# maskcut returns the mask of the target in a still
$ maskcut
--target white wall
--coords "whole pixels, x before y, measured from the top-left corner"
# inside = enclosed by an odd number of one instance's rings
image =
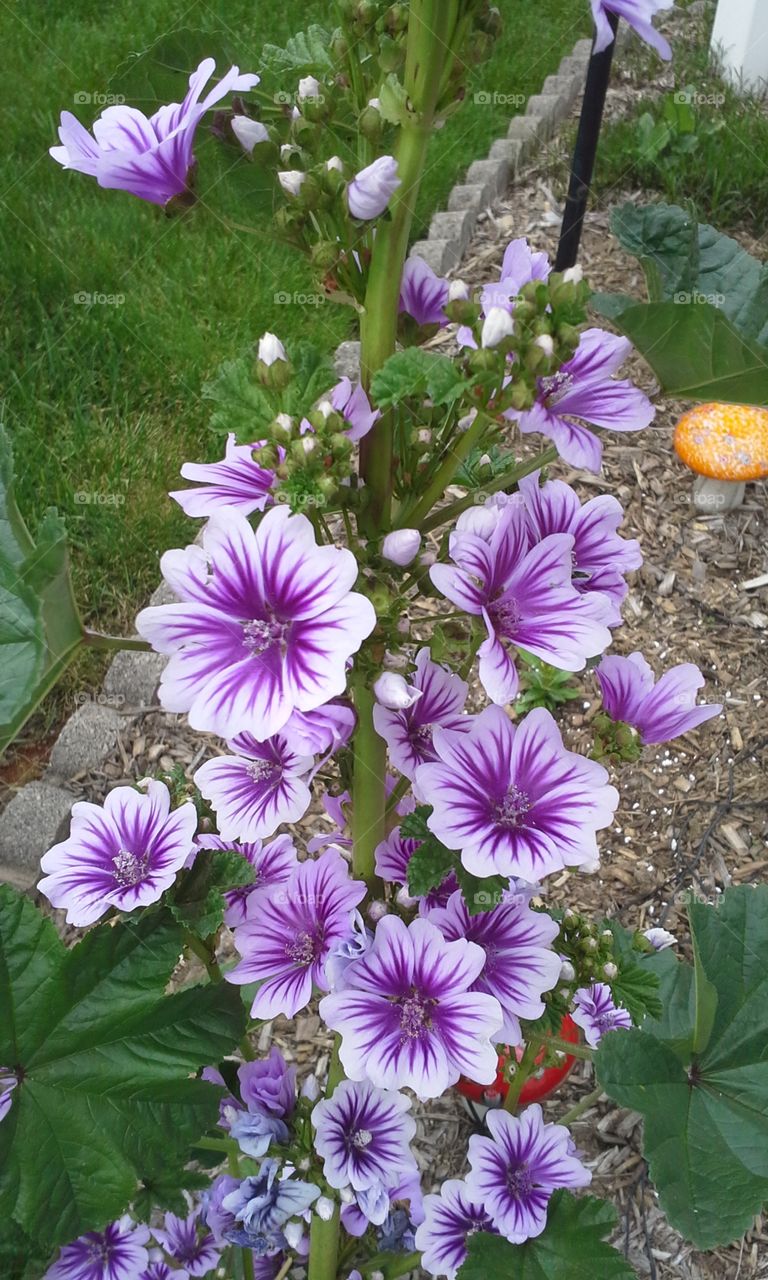
[[[719,0],[712,37],[712,49],[722,52],[725,72],[735,84],[743,82],[746,87],[768,89],[768,0]]]

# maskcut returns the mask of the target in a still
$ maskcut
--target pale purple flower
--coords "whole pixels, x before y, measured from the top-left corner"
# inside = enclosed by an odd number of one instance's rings
[[[322,102],[322,86],[315,76],[306,76],[299,80],[297,96],[300,101],[308,99],[320,99]]]
[[[350,440],[355,442],[367,435],[381,416],[380,411],[372,408],[368,397],[360,382],[354,384],[345,376],[332,390],[329,397],[332,408],[341,415],[349,425],[346,434]]]
[[[443,326],[448,323],[444,308],[448,300],[449,286],[448,280],[438,276],[424,259],[413,254],[405,262],[401,284],[399,300],[399,311],[407,313],[421,326],[435,324]]]
[[[416,1133],[416,1122],[409,1113],[411,1101],[402,1093],[376,1088],[368,1081],[342,1080],[329,1099],[319,1102],[312,1111],[312,1122],[316,1130],[314,1148],[324,1161],[323,1172],[330,1186],[340,1190],[349,1185],[357,1192],[380,1186],[388,1188],[396,1185],[402,1174],[417,1169],[409,1146]]]
[[[220,1253],[212,1234],[198,1231],[201,1224],[201,1211],[197,1207],[185,1219],[169,1212],[165,1214],[162,1228],[153,1228],[153,1235],[173,1261],[181,1264],[193,1278],[204,1276],[218,1265]]]
[[[137,1280],[189,1280],[189,1272],[184,1268],[171,1267],[160,1255],[158,1250],[150,1250],[150,1256],[151,1260],[145,1270],[140,1273]],[[157,1257],[151,1256],[155,1254],[159,1255]]]
[[[518,500],[503,506],[489,541],[470,532],[453,532],[448,548],[455,566],[436,563],[429,572],[434,585],[456,606],[483,619],[488,636],[478,651],[480,681],[491,699],[502,706],[515,699],[520,681],[513,656],[508,647],[521,648],[563,671],[581,671],[588,659],[602,652],[612,641],[605,619],[610,616],[610,602],[599,593],[580,593],[572,583],[572,556],[575,539],[571,534],[551,534],[530,548],[525,504]]]
[[[44,1280],[137,1280],[150,1261],[146,1246],[150,1239],[149,1228],[143,1225],[134,1225],[130,1217],[125,1216],[98,1232],[89,1232],[62,1248],[58,1258],[45,1274]]]
[[[547,281],[551,268],[545,252],[533,252],[525,238],[519,238],[510,242],[505,252],[499,280],[485,286],[481,295],[482,312],[486,316],[496,307],[512,313],[515,301],[525,285],[537,280]],[[457,341],[460,346],[477,347],[470,327],[461,326],[457,334]]]
[[[261,122],[249,118],[241,114],[236,114],[231,121],[232,131],[245,152],[250,155],[258,144],[269,140],[269,131]]]
[[[287,884],[259,897],[253,906],[248,920],[234,932],[235,945],[243,958],[235,969],[226,974],[227,979],[237,984],[261,983],[251,1009],[252,1017],[268,1019],[282,1012],[289,1018],[309,1002],[314,986],[327,991],[328,984],[324,970],[325,961],[333,945],[352,935],[351,913],[366,894],[365,883],[351,880],[345,860],[334,850],[328,850],[315,861],[309,860],[299,864]]]
[[[15,1073],[8,1068],[0,1066],[0,1122],[4,1119],[10,1109],[12,1101],[12,1094],[18,1083],[18,1079]]]
[[[412,686],[423,695],[409,707],[402,710],[391,710],[377,705],[372,712],[376,732],[387,741],[391,763],[405,776],[412,780],[418,765],[437,759],[432,740],[433,731],[437,726],[461,732],[468,732],[472,722],[470,717],[463,714],[469,685],[441,665],[431,660],[430,651],[425,647],[418,652],[415,662],[416,671],[411,677]]]
[[[319,1187],[288,1177],[278,1178],[279,1162],[273,1159],[267,1159],[262,1162],[258,1175],[248,1178],[223,1198],[222,1207],[233,1215],[239,1227],[227,1233],[229,1239],[245,1247],[252,1248],[257,1256],[268,1256],[281,1246],[281,1229],[291,1219],[304,1213],[320,1194]]]
[[[610,824],[619,798],[604,767],[564,748],[558,727],[549,711],[536,707],[514,726],[501,707],[488,707],[475,719],[469,735],[436,729],[434,740],[440,762],[419,767],[415,781],[426,802],[434,806],[427,825],[448,848],[460,850],[463,864],[472,874],[483,876],[498,874],[518,877],[530,884],[563,867],[593,863],[598,857],[596,831]]]
[[[253,453],[263,446],[263,442],[246,445],[236,445],[234,432],[228,435],[224,460],[209,464],[184,463],[181,468],[181,476],[198,483],[203,487],[169,492],[169,496],[177,502],[188,516],[207,518],[223,507],[231,507],[246,516],[255,511],[263,511],[269,500],[275,477],[273,472],[260,466]]]
[[[579,345],[573,357],[554,375],[539,378],[537,399],[531,408],[522,412],[507,409],[506,416],[517,420],[521,433],[539,432],[552,440],[562,459],[573,466],[595,472],[600,470],[603,444],[589,427],[632,432],[645,429],[655,417],[655,410],[647,396],[630,382],[617,380],[613,376],[631,353],[632,345],[628,340],[598,329],[589,329],[582,333]]]
[[[355,713],[351,706],[338,701],[329,702],[306,714],[295,710],[283,729],[282,734],[294,751],[303,756],[317,755],[335,751],[349,740],[355,725]]]
[[[241,1098],[247,1107],[259,1106],[282,1118],[290,1116],[295,1108],[297,1068],[288,1065],[279,1049],[273,1045],[267,1058],[244,1063],[238,1069]]]
[[[519,1019],[535,1020],[545,1012],[543,993],[554,988],[560,978],[561,961],[551,944],[559,932],[559,925],[544,912],[534,911],[525,903],[503,901],[490,910],[471,915],[461,892],[457,890],[450,898],[446,907],[432,909],[429,919],[449,941],[464,937],[482,947],[486,957],[483,969],[473,985],[473,990],[485,992],[498,1000],[504,1017],[504,1024],[494,1038],[498,1042],[515,1046],[522,1042],[522,1034]]]
[[[610,45],[615,37],[608,20],[608,14],[615,14],[624,19],[642,39],[657,51],[663,59],[669,61],[672,57],[672,50],[666,39],[653,27],[651,19],[660,11],[673,7],[673,0],[591,0],[592,12],[596,27],[594,50],[595,54],[601,52]]]
[[[577,591],[584,593],[599,592],[610,601],[614,616],[608,625],[618,625],[621,621],[620,606],[628,590],[624,574],[641,567],[642,555],[637,539],[623,539],[617,532],[625,514],[617,499],[609,495],[598,495],[581,504],[575,491],[562,480],[549,480],[540,486],[537,471],[519,481],[519,488],[524,499],[532,543],[536,543],[553,534],[570,534],[574,540],[572,551],[573,573],[572,584]]]
[[[274,333],[267,331],[258,339],[257,360],[268,367],[277,362],[287,362],[287,355],[284,345]]]
[[[400,1174],[396,1185],[384,1187],[380,1184],[370,1189],[356,1194],[353,1202],[341,1206],[341,1222],[347,1234],[359,1238],[365,1234],[374,1219],[369,1215],[374,1214],[379,1221],[373,1224],[380,1226],[383,1232],[393,1213],[402,1213],[396,1206],[404,1202],[408,1203],[407,1223],[415,1225],[423,1221],[423,1200],[418,1169]],[[378,1234],[379,1248],[387,1248],[382,1242],[382,1232]],[[411,1242],[410,1247],[406,1244],[405,1252],[410,1252],[414,1246]]]
[[[393,194],[401,184],[396,160],[391,156],[380,157],[357,174],[347,187],[347,199],[350,213],[355,219],[368,220],[376,218],[385,211]]]
[[[231,92],[246,92],[260,82],[257,75],[240,73],[236,66],[232,67],[201,102],[200,97],[215,68],[215,61],[208,57],[189,78],[189,90],[183,102],[163,106],[149,118],[136,108],[121,104],[108,107],[93,124],[93,137],[69,111],[62,112],[59,136],[62,145],[50,148],[50,155],[64,167],[94,176],[101,187],[125,190],[152,203],[164,205],[174,197],[188,192],[194,163],[193,148],[195,132],[206,112]]]
[[[374,681],[373,690],[378,705],[390,711],[402,711],[411,708],[423,695],[422,691],[415,686],[408,684],[404,677],[395,672],[385,671]]]
[[[112,907],[128,912],[157,901],[173,882],[193,851],[198,814],[190,800],[171,811],[169,790],[162,782],[149,780],[144,793],[129,787],[117,787],[109,793],[102,806],[80,801],[73,805],[69,838],[53,846],[41,859],[41,868],[46,874],[37,887],[55,907],[67,907],[67,922],[79,926],[90,925]]]
[[[676,944],[678,940],[675,935],[661,927],[653,927],[644,931],[644,936],[651,944],[655,951],[660,951],[667,949]]]
[[[291,748],[285,734],[279,733],[261,743],[247,733],[243,733],[229,740],[228,746],[237,755],[217,757],[204,763],[196,772],[193,780],[203,796],[210,801],[222,839],[251,842],[271,836],[281,824],[298,822],[311,804],[311,794],[306,780],[314,765],[313,756],[300,756]]]
[[[703,687],[705,680],[698,667],[690,662],[671,667],[655,682],[653,671],[640,652],[634,652],[627,657],[610,655],[602,659],[594,673],[600,686],[604,709],[613,720],[627,723],[637,730],[643,744],[659,744],[685,733],[722,712],[722,704],[696,704],[697,691]]]
[[[345,989],[322,999],[319,1012],[329,1027],[341,1035],[340,1058],[350,1080],[368,1079],[379,1088],[412,1088],[421,1099],[438,1097],[463,1074],[483,1084],[495,1079],[497,1059],[491,1040],[502,1023],[501,1009],[495,998],[470,991],[486,960],[482,949],[464,940],[447,943],[438,930],[423,918],[406,925],[399,917],[387,916],[378,922],[372,948],[345,970]]]
[[[353,913],[351,936],[336,943],[332,947],[325,964],[325,973],[328,986],[331,991],[341,989],[344,984],[344,976],[350,964],[365,954],[373,943],[373,934],[366,924],[360,912],[356,910]]]
[[[604,983],[596,983],[587,988],[579,988],[573,997],[574,1008],[571,1015],[574,1022],[583,1029],[588,1046],[596,1047],[604,1034],[615,1029],[627,1029],[632,1027],[632,1020],[627,1010],[616,1005],[613,999],[610,987]]]
[[[387,560],[401,567],[405,567],[413,561],[421,546],[421,535],[418,529],[403,528],[389,533],[384,539],[382,545],[382,557]]]
[[[466,1191],[472,1202],[484,1205],[496,1229],[515,1245],[541,1234],[546,1225],[547,1207],[550,1196],[558,1188],[577,1188],[589,1185],[592,1175],[571,1152],[572,1146],[569,1130],[563,1126],[544,1123],[541,1107],[534,1103],[517,1117],[502,1111],[490,1111],[485,1118],[491,1138],[476,1135],[470,1136],[468,1155],[471,1169],[466,1179]]]
[[[452,1179],[443,1183],[440,1193],[427,1195],[424,1199],[425,1220],[416,1231],[415,1248],[422,1253],[421,1266],[432,1275],[454,1280],[467,1255],[468,1238],[479,1231],[498,1234],[482,1202],[473,1202],[463,1181]]]
[[[209,1190],[205,1191],[202,1196],[202,1219],[209,1228],[217,1245],[225,1245],[228,1241],[227,1233],[235,1227],[234,1215],[223,1207],[224,1198],[239,1188],[240,1180],[229,1175],[221,1175],[214,1180]]]
[[[254,881],[225,892],[224,897],[226,905],[225,922],[231,928],[245,922],[249,914],[249,907],[267,890],[286,884],[298,863],[296,848],[290,836],[283,833],[266,845],[260,840],[242,843],[224,839],[217,835],[202,835],[197,838],[197,844],[200,849],[230,850],[240,853],[253,867]]]
[[[203,544],[165,553],[160,563],[164,576],[182,603],[148,607],[137,616],[137,629],[158,651],[172,655],[160,680],[160,701],[168,711],[187,712],[191,727],[227,738],[246,731],[262,742],[282,730],[294,710],[310,712],[345,690],[347,661],[375,626],[376,614],[369,600],[351,590],[359,569],[351,551],[317,545],[310,520],[279,505],[267,511],[254,532],[244,515],[230,509],[216,512],[203,530]]]
[[[300,195],[301,189],[306,179],[306,174],[298,170],[290,170],[286,171],[279,171],[277,174],[278,181],[282,189],[286,195],[296,198]]]

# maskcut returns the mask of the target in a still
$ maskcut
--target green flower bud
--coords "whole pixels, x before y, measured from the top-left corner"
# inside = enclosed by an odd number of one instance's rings
[[[388,35],[382,35],[380,39],[378,58],[380,68],[386,74],[396,71],[403,63],[405,56],[405,50],[403,45],[393,40]]]
[[[368,105],[361,113],[358,119],[358,127],[363,136],[371,140],[377,140],[381,134],[383,126],[383,121],[380,111],[374,106]]]

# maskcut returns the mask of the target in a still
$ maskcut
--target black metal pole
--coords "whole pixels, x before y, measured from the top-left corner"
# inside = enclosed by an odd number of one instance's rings
[[[615,37],[604,51],[591,55],[572,163],[569,187],[554,270],[562,271],[576,264],[594,167],[616,42],[616,34],[619,20],[618,15],[612,14],[608,18]]]

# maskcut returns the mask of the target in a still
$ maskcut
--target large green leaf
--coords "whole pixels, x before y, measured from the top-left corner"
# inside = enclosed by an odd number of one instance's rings
[[[193,987],[169,996],[163,994],[183,946],[183,931],[165,912],[94,929],[74,949],[66,950],[52,925],[28,901],[7,887],[0,888],[0,1063],[20,1074],[11,1109],[0,1127],[0,1218],[15,1223],[40,1249],[49,1249],[124,1212],[142,1181],[168,1180],[175,1168],[181,1174],[195,1140],[216,1121],[220,1093],[216,1087],[191,1077],[193,1072],[229,1052],[243,1034],[244,1014],[238,992],[226,986]]]
[[[150,115],[161,105],[182,101],[187,91],[189,76],[205,58],[213,57],[216,62],[215,80],[224,75],[231,65],[239,64],[242,71],[255,70],[253,66],[244,64],[247,60],[242,48],[237,51],[236,42],[229,41],[218,32],[214,33],[192,28],[180,28],[163,36],[146,49],[132,54],[118,66],[108,83],[109,92]]]
[[[396,353],[390,357],[374,376],[371,389],[373,398],[379,408],[394,406],[407,397],[429,397],[435,405],[449,405],[459,398],[470,385],[450,358],[418,347],[412,347]]]
[[[54,510],[47,511],[40,524],[36,540],[32,538],[16,506],[13,489],[13,470],[10,446],[5,434],[0,427],[0,752],[6,747],[75,655],[82,641],[82,626],[73,598],[68,565],[66,535],[63,523]]]
[[[602,1040],[596,1059],[597,1079],[615,1101],[642,1112],[645,1118],[645,1152],[661,1203],[671,1223],[698,1247],[706,1250],[742,1235],[768,1195],[768,885],[755,889],[740,887],[727,891],[718,909],[694,902],[689,909],[697,966],[668,962],[661,982],[666,1015],[658,1022],[646,1022],[641,1030],[611,1033]]]
[[[617,1214],[611,1205],[593,1197],[576,1198],[566,1191],[557,1191],[550,1201],[546,1228],[541,1235],[517,1246],[499,1236],[484,1232],[473,1234],[468,1241],[468,1256],[458,1273],[458,1280],[590,1280],[630,1280],[636,1274],[625,1258],[604,1240],[617,1224]]]
[[[260,64],[279,75],[308,73],[325,74],[334,70],[334,64],[331,52],[333,32],[317,24],[311,24],[306,31],[297,33],[288,40],[284,48],[270,43],[266,44],[261,51]]]
[[[268,392],[256,379],[255,356],[246,356],[224,363],[211,381],[204,385],[203,395],[215,404],[210,425],[216,431],[234,432],[240,443],[248,443],[263,438],[279,410],[298,417],[310,412],[317,401],[331,389],[337,379],[327,356],[309,343],[301,342],[288,346],[287,353],[294,368],[294,376],[289,385],[279,393]]]

